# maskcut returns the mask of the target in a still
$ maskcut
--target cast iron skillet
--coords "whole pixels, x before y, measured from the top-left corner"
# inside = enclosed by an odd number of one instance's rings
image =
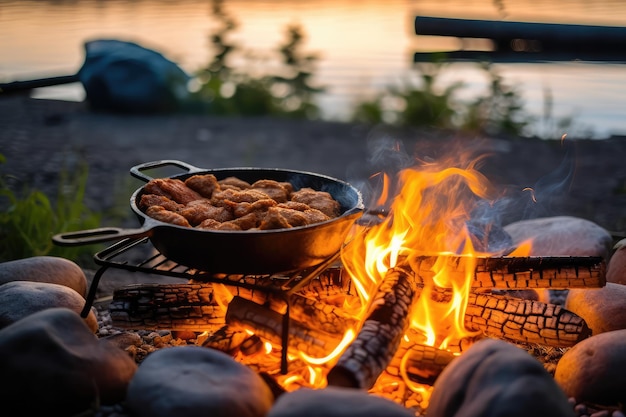
[[[175,262],[204,271],[219,273],[263,274],[295,271],[318,265],[339,251],[352,225],[361,214],[364,208],[360,192],[350,184],[328,176],[293,170],[243,167],[245,168],[202,169],[178,160],[162,160],[137,165],[130,169],[131,175],[146,182],[152,180],[142,171],[171,165],[183,169],[186,173],[170,176],[183,180],[195,174],[214,174],[218,180],[233,176],[251,183],[261,179],[291,182],[296,190],[305,187],[330,193],[340,204],[342,213],[339,217],[317,224],[286,229],[247,231],[231,231],[203,230],[173,225],[153,219],[139,209],[138,203],[144,191],[144,187],[137,189],[129,200],[131,208],[141,222],[141,228],[127,229],[108,227],[58,234],[53,237],[54,243],[63,246],[72,246],[132,238],[148,237],[154,246],[165,256]]]

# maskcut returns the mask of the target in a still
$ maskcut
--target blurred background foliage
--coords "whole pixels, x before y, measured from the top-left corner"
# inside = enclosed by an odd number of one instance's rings
[[[314,84],[316,66],[320,58],[318,54],[304,51],[306,37],[304,28],[296,24],[285,27],[285,39],[275,50],[275,56],[262,56],[233,41],[233,36],[240,24],[224,10],[223,0],[213,0],[212,5],[212,17],[215,22],[215,29],[209,36],[213,59],[204,67],[195,73],[191,85],[192,95],[186,109],[222,116],[271,116],[312,119],[322,118],[315,96],[325,88]],[[486,90],[469,100],[461,99],[465,85],[459,81],[444,86],[440,74],[446,66],[445,56],[433,54],[433,62],[414,64],[414,77],[388,87],[376,96],[355,103],[350,121],[358,123],[453,129],[475,133],[521,136],[540,136],[537,131],[530,128],[536,121],[525,109],[521,93],[506,82],[490,63],[480,62],[475,64],[488,80]],[[545,97],[543,124],[557,126],[562,130],[571,124],[572,120],[553,121],[550,97],[548,91]],[[258,68],[266,68],[267,73],[260,73]],[[551,137],[553,128],[544,135]]]

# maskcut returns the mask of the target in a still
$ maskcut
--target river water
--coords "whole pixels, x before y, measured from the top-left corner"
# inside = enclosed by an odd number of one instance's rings
[[[318,100],[326,119],[347,120],[355,102],[370,97],[390,85],[398,85],[414,76],[413,52],[435,48],[435,39],[415,36],[414,19],[417,15],[451,17],[626,26],[626,2],[612,0],[592,1],[583,0],[515,1],[493,0],[261,0],[229,0],[224,2],[224,10],[238,21],[238,28],[232,37],[243,47],[257,54],[270,54],[285,38],[285,28],[290,24],[300,24],[306,34],[305,51],[319,54],[315,82],[327,90]],[[210,61],[211,53],[208,37],[215,25],[210,1],[188,0],[174,2],[164,0],[0,1],[0,81],[4,82],[76,73],[84,59],[83,43],[90,39],[111,38],[134,41],[159,51],[191,73]],[[572,137],[592,137],[600,139],[612,135],[626,135],[626,66],[618,64],[566,62],[534,64],[529,63],[499,64],[494,66],[508,84],[515,85],[522,95],[526,109],[540,120],[550,114],[550,120],[536,123],[534,131],[541,136],[550,137],[566,133]],[[471,64],[461,63],[448,66],[441,75],[440,83],[442,87],[460,79],[466,84],[460,94],[468,99],[486,89],[484,75]],[[36,90],[35,97],[82,100],[85,94],[79,83]],[[560,118],[573,118],[566,132],[559,131],[554,125]]]

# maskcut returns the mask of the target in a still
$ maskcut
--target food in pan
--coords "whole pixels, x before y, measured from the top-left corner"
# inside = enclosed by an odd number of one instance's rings
[[[265,230],[287,228],[310,225],[332,219],[341,215],[340,205],[329,193],[308,188],[295,190],[291,183],[262,179],[251,184],[236,177],[229,177],[218,181],[214,174],[198,174],[183,180],[172,178],[152,179],[146,185],[138,203],[139,208],[149,216],[157,220],[176,225],[208,230]]]

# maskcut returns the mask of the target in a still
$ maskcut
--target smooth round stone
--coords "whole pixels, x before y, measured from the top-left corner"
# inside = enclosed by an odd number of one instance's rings
[[[574,412],[566,396],[540,362],[523,350],[509,343],[494,339],[484,339],[477,342],[448,365],[435,382],[428,409],[428,416],[445,417],[476,417],[499,416],[515,417],[542,416],[574,416]]]
[[[608,282],[619,284],[626,285],[626,239],[621,239],[614,247],[614,251],[607,266],[606,278]]]
[[[52,283],[62,285],[73,289],[84,298],[86,294],[87,284],[86,277],[82,269],[74,262],[64,258],[49,256],[37,256],[0,263],[0,285],[15,281],[31,281]]]
[[[74,416],[98,404],[112,404],[122,401],[125,397],[128,384],[137,368],[136,364],[127,353],[104,340],[99,340],[86,325],[78,314],[66,308],[54,308],[35,313],[5,328],[0,331],[0,379],[4,381],[0,390],[0,402],[3,410],[13,410],[9,415],[36,416]]]
[[[127,403],[131,410],[139,417],[169,417],[174,416],[197,417],[265,417],[272,406],[274,398],[269,388],[262,378],[249,368],[237,362],[226,354],[216,350],[195,346],[180,346],[162,349],[152,353],[142,362],[128,388]]]
[[[369,394],[365,391],[338,387],[329,387],[321,390],[301,389],[283,394],[279,397],[267,417],[351,417],[356,416],[379,417],[413,417],[414,413],[390,400]]]
[[[531,256],[599,256],[608,260],[611,252],[612,238],[609,232],[595,223],[585,219],[568,216],[557,216],[553,217],[540,218],[515,222],[505,226],[504,231],[508,233],[513,241],[514,245],[518,245],[529,239],[533,238]]]
[[[626,329],[626,286],[619,284],[611,283],[607,283],[604,287],[599,288],[581,289],[570,289],[565,303],[565,308],[583,318],[592,331],[592,335],[615,330]]]
[[[626,404],[626,329],[598,334],[582,341],[570,348],[561,358],[557,366],[554,378],[568,396],[573,397],[579,402],[586,402],[610,405]]]
[[[20,281],[14,281],[0,286],[0,329],[20,320],[34,313],[47,309],[60,307],[69,309],[80,315],[85,303],[85,299],[71,288],[62,285],[42,282]],[[96,332],[98,328],[97,317],[92,309],[84,320],[92,332]]]

